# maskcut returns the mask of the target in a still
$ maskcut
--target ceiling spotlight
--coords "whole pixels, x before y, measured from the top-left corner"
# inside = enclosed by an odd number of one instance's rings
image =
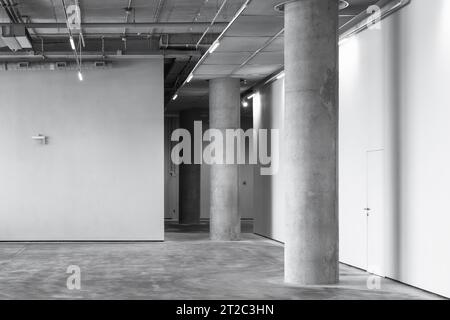
[[[256,95],[256,93],[254,93],[249,96],[246,98],[249,100],[253,99]]]
[[[175,94],[172,99],[174,101],[178,98],[178,94]]]
[[[248,107],[249,103],[247,101],[243,101],[242,104],[243,107],[246,108]]]
[[[83,81],[83,75],[81,71],[82,70],[78,71],[78,78],[80,82]]]
[[[194,76],[193,74],[190,74],[187,79],[186,82],[189,83],[190,83]]]
[[[211,47],[209,51],[211,53],[212,53],[220,46],[220,42],[216,41]]]
[[[72,50],[75,50],[75,44],[74,40],[72,36],[70,36],[70,39],[69,39]]]

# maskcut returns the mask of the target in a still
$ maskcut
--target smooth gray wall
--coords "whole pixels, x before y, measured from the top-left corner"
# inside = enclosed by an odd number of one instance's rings
[[[181,164],[179,167],[179,220],[180,224],[200,224],[200,218],[201,172],[201,164],[194,164],[196,145],[199,146],[201,142],[194,141],[194,130],[195,122],[199,122],[202,121],[200,109],[190,109],[180,112],[180,128],[188,131],[191,136],[191,148],[190,152],[191,156],[191,164]]]
[[[165,178],[165,219],[178,220],[179,216],[179,166],[174,164],[171,159],[172,148],[178,143],[171,141],[171,135],[173,131],[179,127],[179,116],[165,116],[165,129],[164,146],[165,150],[164,154],[165,172],[164,174]]]
[[[254,172],[254,211],[255,215],[254,228],[255,233],[283,242],[285,234],[284,219],[284,194],[283,190],[284,186],[281,176],[280,169],[277,174],[264,176],[260,174],[261,165],[256,165]],[[261,88],[258,93],[253,99],[253,117],[254,127],[256,130],[263,129],[275,129],[282,130],[284,118],[284,79],[280,79]],[[280,130],[280,139],[283,136]]]
[[[133,63],[127,62],[115,63],[111,69],[101,70],[84,70],[84,82],[79,82],[75,71],[1,71],[0,77],[0,240],[163,240],[164,199],[163,116],[163,57],[156,57],[151,60]],[[30,138],[40,133],[49,136],[49,144],[44,146]]]

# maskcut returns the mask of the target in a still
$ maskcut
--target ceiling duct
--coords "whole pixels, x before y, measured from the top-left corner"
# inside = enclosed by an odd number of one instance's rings
[[[14,25],[2,26],[1,30],[0,47],[2,43],[13,51],[17,51],[23,49],[32,49],[32,45],[30,40],[27,35],[25,27],[21,26]]]

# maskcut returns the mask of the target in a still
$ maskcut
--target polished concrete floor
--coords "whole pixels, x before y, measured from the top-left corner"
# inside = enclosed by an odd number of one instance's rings
[[[251,233],[251,223],[243,222],[243,240],[237,243],[213,242],[208,240],[208,225],[205,223],[200,226],[182,226],[172,223],[166,223],[166,242],[144,243],[0,243],[0,299],[202,299],[396,299],[437,299],[437,296],[388,280],[382,280],[380,290],[368,290],[367,285],[368,274],[344,265],[341,266],[341,281],[339,285],[322,287],[296,287],[283,284],[283,248],[281,244],[262,238]],[[71,265],[78,265],[81,271],[81,290],[67,290],[67,268]]]

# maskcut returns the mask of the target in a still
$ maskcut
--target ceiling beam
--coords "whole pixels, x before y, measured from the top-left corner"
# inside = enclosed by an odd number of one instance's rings
[[[83,55],[83,61],[94,60],[117,60],[140,59],[150,59],[156,56],[163,56],[168,59],[178,59],[176,58],[186,59],[186,57],[194,57],[198,59],[201,55],[196,51],[186,51],[182,52],[175,50],[169,50],[159,51],[160,50],[139,54],[124,54],[120,55],[113,52],[107,52],[104,54],[96,52],[88,52]],[[0,56],[0,62],[17,62],[28,61],[32,62],[47,61],[70,61],[75,60],[75,56],[73,54],[66,52],[52,52],[44,55],[38,54],[40,55],[21,53],[2,53]]]

